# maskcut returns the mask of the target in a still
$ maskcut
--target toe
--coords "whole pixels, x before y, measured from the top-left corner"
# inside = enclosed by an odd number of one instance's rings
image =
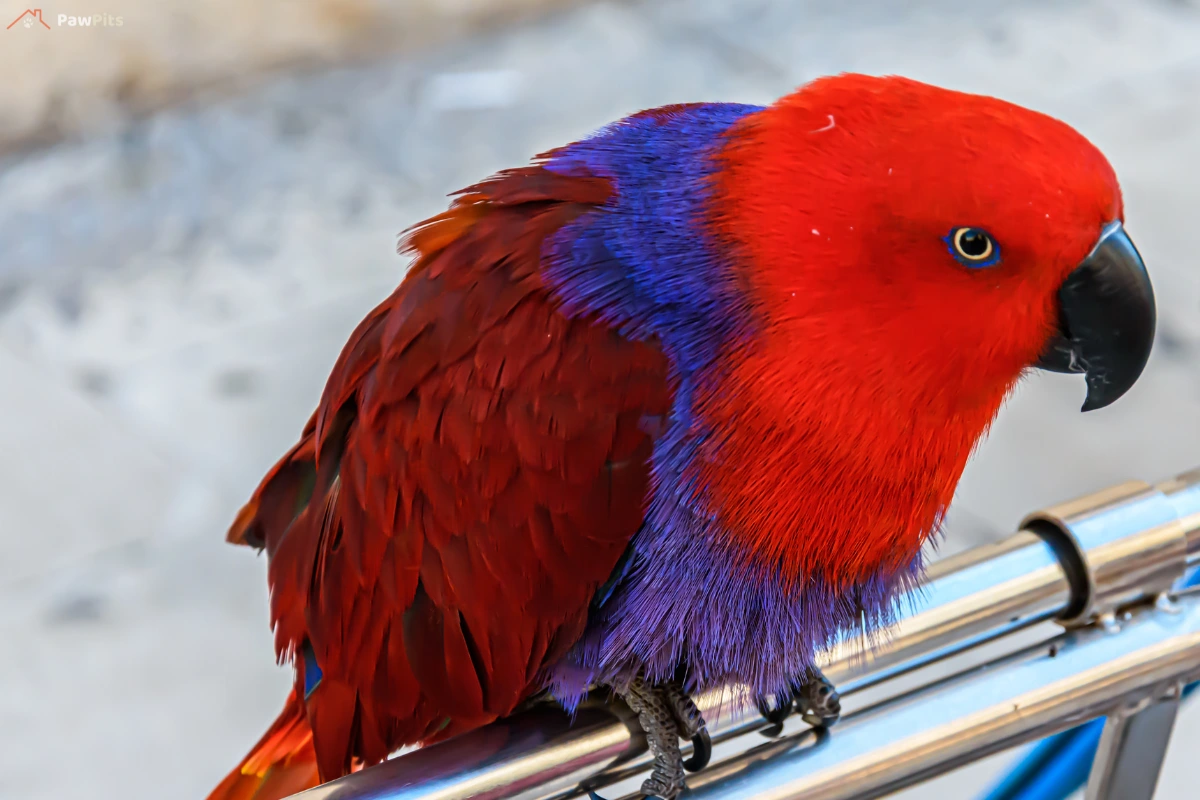
[[[708,765],[712,754],[712,746],[711,739],[706,727],[702,727],[695,735],[691,737],[693,745],[693,755],[682,764],[688,772],[696,772]]]
[[[840,696],[832,685],[826,680],[822,679],[808,684],[803,689],[803,702],[804,708],[803,719],[810,724],[821,727],[832,727],[839,719],[841,712]]]
[[[756,697],[755,703],[759,712],[765,720],[773,725],[781,725],[792,711],[795,698],[794,694],[789,691],[778,693],[774,699],[776,707],[771,709],[770,701],[764,697]]]

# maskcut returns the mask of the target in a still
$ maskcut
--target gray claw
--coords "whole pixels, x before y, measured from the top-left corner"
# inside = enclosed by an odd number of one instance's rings
[[[818,672],[815,676],[800,687],[796,696],[798,709],[802,719],[815,727],[830,728],[839,720],[841,712],[840,696],[832,684]]]

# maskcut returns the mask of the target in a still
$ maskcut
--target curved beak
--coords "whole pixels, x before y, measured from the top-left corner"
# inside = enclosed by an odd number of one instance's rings
[[[1054,372],[1086,374],[1087,396],[1082,408],[1084,412],[1108,406],[1128,391],[1140,376],[1150,354],[1156,327],[1156,307],[1151,283],[1142,259],[1120,222],[1116,221],[1106,227],[1092,251],[1064,282],[1058,293],[1060,307],[1059,330],[1035,366]]]

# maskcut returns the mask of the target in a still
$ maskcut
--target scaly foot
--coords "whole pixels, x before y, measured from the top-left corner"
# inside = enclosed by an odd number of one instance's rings
[[[793,709],[807,722],[815,727],[830,728],[839,720],[841,711],[840,697],[834,686],[815,666],[801,679],[794,681],[787,690],[774,698],[773,709],[765,698],[757,698],[756,703],[759,711],[766,720],[777,725],[781,724]]]
[[[648,798],[676,799],[685,786],[685,771],[693,772],[705,768],[712,753],[711,741],[702,715],[691,699],[677,682],[668,682],[652,686],[639,677],[620,695],[636,714],[654,759],[651,775],[643,782],[640,792]],[[692,739],[694,755],[685,762],[680,747],[680,738]],[[604,800],[594,792],[589,792],[590,800]]]

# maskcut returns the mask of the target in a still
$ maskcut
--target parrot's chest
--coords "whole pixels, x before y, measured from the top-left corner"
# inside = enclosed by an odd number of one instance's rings
[[[687,483],[663,483],[633,544],[636,563],[589,618],[587,633],[566,659],[570,669],[596,683],[618,684],[642,671],[650,680],[669,679],[682,664],[692,690],[741,683],[764,695],[775,693],[813,666],[817,654],[848,630],[878,627],[892,621],[896,598],[914,586],[922,568],[921,547],[948,504],[969,448],[878,453],[867,448],[845,448],[839,453],[814,445],[811,437],[751,458],[750,450],[735,457],[702,461],[729,467],[727,474],[699,473],[711,493],[700,497],[662,489]],[[566,668],[553,675],[561,694],[570,694]],[[779,433],[777,427],[762,431],[760,443]],[[723,440],[736,451],[737,438]]]
[[[593,616],[581,641],[552,676],[562,696],[570,697],[572,687],[588,683],[619,684],[641,671],[653,680],[670,678],[681,664],[685,666],[691,690],[700,690],[727,684],[745,684],[761,694],[772,694],[814,665],[817,652],[832,644],[842,632],[864,625],[874,627],[891,621],[894,599],[914,585],[923,567],[919,547],[899,569],[881,569],[847,586],[837,586],[815,575],[801,582],[784,580],[779,573],[736,567],[728,552],[701,536],[666,548],[659,542],[643,542],[643,563],[622,581]]]

